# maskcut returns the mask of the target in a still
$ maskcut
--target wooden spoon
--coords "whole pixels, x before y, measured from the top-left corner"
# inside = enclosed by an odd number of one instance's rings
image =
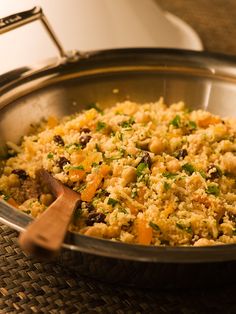
[[[57,180],[45,170],[40,170],[38,174],[43,183],[47,185],[56,198],[56,199],[47,209],[47,210],[31,223],[29,225],[19,236],[19,243],[22,249],[26,252],[33,255],[45,258],[53,257],[59,253],[62,244],[73,213],[80,199],[80,195],[62,184],[61,182]]]

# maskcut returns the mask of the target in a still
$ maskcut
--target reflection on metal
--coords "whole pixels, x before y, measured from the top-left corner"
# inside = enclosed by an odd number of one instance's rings
[[[37,20],[40,20],[44,26],[47,31],[47,32],[51,39],[54,43],[58,50],[61,57],[64,58],[68,59],[68,61],[72,61],[77,60],[79,53],[75,50],[70,52],[66,52],[63,47],[51,26],[45,15],[40,7],[36,7],[32,9],[27,11],[26,11],[14,14],[4,18],[0,19],[0,34],[2,34],[22,26]]]

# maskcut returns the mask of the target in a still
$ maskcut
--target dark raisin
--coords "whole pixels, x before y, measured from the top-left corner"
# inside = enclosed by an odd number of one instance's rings
[[[236,222],[236,215],[231,212],[228,212],[228,216],[231,221]]]
[[[58,158],[60,159],[57,161],[57,165],[61,168],[59,169],[63,169],[63,168],[66,164],[70,164],[70,161],[68,159],[63,156]]]
[[[81,134],[82,132],[86,133],[90,133],[92,131],[88,128],[84,127],[85,128],[81,128],[80,130]]]
[[[208,166],[207,170],[208,176],[206,176],[210,179],[216,179],[221,177],[222,176],[222,172],[220,168],[217,166],[213,164],[212,164]]]
[[[86,203],[86,207],[89,213],[95,212],[95,208],[92,203]]]
[[[82,201],[80,199],[76,204],[75,210],[76,209],[81,209]]]
[[[83,135],[85,136],[81,136],[80,139],[79,143],[81,144],[82,148],[86,147],[87,143],[91,140],[91,136],[87,135]]]
[[[139,164],[142,163],[146,163],[147,164],[149,169],[151,168],[152,162],[151,158],[148,152],[145,152],[144,155],[141,160]]]
[[[224,218],[223,220],[224,217],[221,217],[218,222],[219,225],[223,223],[224,222]]]
[[[60,146],[64,146],[65,145],[64,141],[60,135],[55,135],[53,138],[54,142],[58,145]]]
[[[177,152],[176,157],[178,160],[183,160],[188,154],[188,153],[186,149],[181,149]]]
[[[128,223],[124,225],[121,226],[121,228],[122,230],[128,232],[126,231],[130,231],[130,229],[133,225],[133,221],[129,220],[131,221],[128,221]]]
[[[20,179],[25,180],[26,180],[28,176],[25,170],[21,169],[16,169],[12,170],[12,173],[17,175]]]
[[[102,223],[104,222],[106,217],[105,214],[101,213],[93,213],[89,214],[87,219],[86,221],[86,225],[89,226],[93,226],[95,222],[96,223]]]

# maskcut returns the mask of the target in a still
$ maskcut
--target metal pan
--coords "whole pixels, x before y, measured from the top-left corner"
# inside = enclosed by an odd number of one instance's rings
[[[0,33],[4,32],[37,19],[41,20],[59,49],[60,57],[46,61],[39,66],[26,67],[7,73],[0,77],[0,153],[3,160],[6,156],[6,142],[11,141],[17,143],[22,135],[26,134],[31,123],[38,122],[41,118],[51,115],[60,117],[84,109],[88,103],[99,102],[105,107],[109,106],[115,102],[130,99],[138,102],[157,101],[162,95],[167,103],[183,100],[192,108],[203,108],[220,115],[227,116],[236,116],[236,57],[188,51],[165,49],[124,49],[82,53],[78,52],[66,53],[61,46],[50,27],[41,9],[35,9],[0,20]],[[108,282],[152,288],[189,287],[212,285],[234,282],[236,278],[236,245],[229,245],[206,247],[159,247],[124,244],[85,236],[77,234],[68,233],[58,262],[80,274]],[[23,230],[31,218],[1,201],[0,206],[0,221],[19,231]]]

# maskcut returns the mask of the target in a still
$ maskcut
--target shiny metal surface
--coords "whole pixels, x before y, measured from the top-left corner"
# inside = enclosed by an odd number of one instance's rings
[[[35,21],[40,20],[42,23],[49,36],[57,48],[62,59],[63,58],[67,58],[71,60],[73,60],[78,57],[77,56],[77,52],[75,51],[68,53],[66,52],[52,28],[49,22],[43,12],[42,8],[38,7],[34,7],[33,9],[22,12],[17,13],[4,18],[0,19],[0,34],[2,34],[15,29],[22,26],[32,22]]]
[[[222,116],[231,116],[236,117],[236,58],[189,51],[157,49],[128,49],[122,50],[101,51],[93,54],[86,54],[73,63],[61,61],[57,59],[40,67],[19,69],[0,78],[0,150],[2,161],[6,156],[6,141],[18,143],[22,135],[27,134],[30,124],[50,115],[61,117],[84,109],[90,103],[99,102],[103,108],[109,106],[119,101],[130,99],[141,103],[155,101],[163,96],[167,105],[183,99],[190,108],[203,108]],[[79,272],[84,272],[95,278],[106,277],[106,270],[97,272],[90,269],[86,261],[93,261],[98,265],[112,264],[115,270],[119,272],[120,267],[127,267],[127,271],[138,269],[142,272],[146,269],[147,275],[143,279],[144,285],[150,286],[151,279],[154,275],[159,278],[164,266],[170,273],[175,269],[188,278],[188,282],[196,279],[196,266],[202,272],[203,266],[214,262],[215,267],[220,271],[225,271],[222,262],[230,263],[229,270],[235,269],[236,253],[236,245],[229,245],[209,247],[158,247],[131,245],[87,237],[82,235],[68,233],[61,258],[62,262]],[[18,231],[23,230],[30,220],[28,216],[19,212],[1,201],[0,206],[0,220]],[[127,283],[125,272],[123,278],[119,277],[121,283]],[[131,284],[137,284],[138,279],[133,278],[129,278]],[[185,271],[187,263],[189,270],[188,275]],[[204,278],[212,280],[206,273]],[[219,262],[219,269],[215,265]],[[81,264],[76,263],[79,259]],[[162,275],[161,280],[165,281]]]

